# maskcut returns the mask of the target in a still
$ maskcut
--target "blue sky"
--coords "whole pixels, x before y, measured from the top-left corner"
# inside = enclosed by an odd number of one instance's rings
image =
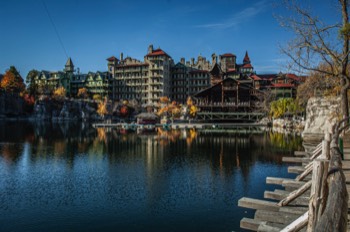
[[[147,51],[148,44],[153,44],[155,48],[160,47],[170,55],[177,63],[182,56],[188,59],[201,55],[210,59],[212,53],[221,54],[230,52],[236,55],[239,64],[242,60],[247,49],[256,73],[267,73],[284,71],[285,57],[279,52],[278,44],[285,44],[292,34],[281,28],[273,15],[281,13],[278,9],[273,7],[275,0],[165,0],[161,1],[127,0],[60,0],[0,0],[1,19],[0,24],[0,73],[4,73],[11,65],[15,65],[24,79],[30,69],[57,71],[63,69],[67,58],[64,50],[82,72],[107,70],[106,58],[113,55],[118,57],[121,52],[126,56],[130,56],[142,60]],[[310,1],[315,3],[325,13],[327,0],[315,1]],[[45,9],[45,4],[55,26],[54,28]],[[60,38],[64,47],[61,46]],[[55,27],[59,35],[55,31]]]

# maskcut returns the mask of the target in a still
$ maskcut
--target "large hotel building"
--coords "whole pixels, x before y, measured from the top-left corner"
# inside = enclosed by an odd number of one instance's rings
[[[253,68],[250,64],[248,54],[246,54],[243,65],[236,65],[236,56],[232,54],[225,54],[219,57],[219,62],[217,56],[213,54],[211,63],[200,55],[196,61],[194,58],[186,62],[183,57],[176,65],[171,56],[159,48],[155,50],[151,44],[147,53],[142,61],[128,57],[124,58],[121,52],[119,59],[114,56],[107,59],[108,63],[108,73],[110,74],[112,85],[111,98],[115,100],[126,99],[136,99],[142,104],[147,104],[158,103],[160,96],[167,96],[172,100],[182,103],[186,101],[187,97],[199,92],[219,82],[223,77],[222,72],[228,76],[237,78],[243,74],[249,74],[253,73]]]
[[[238,85],[242,84],[250,86],[252,94],[255,90],[270,90],[278,97],[295,97],[296,87],[302,79],[294,75],[290,74],[283,74],[257,75],[254,70],[247,52],[246,53],[241,64],[237,64],[237,60],[235,55],[231,53],[227,53],[220,55],[212,54],[211,61],[199,55],[196,61],[193,57],[188,62],[183,58],[176,64],[168,53],[159,48],[155,49],[150,44],[147,53],[142,61],[129,57],[124,58],[122,52],[118,59],[114,56],[107,59],[108,72],[91,72],[84,74],[75,71],[72,60],[69,58],[63,71],[56,72],[40,71],[37,76],[33,79],[38,86],[47,86],[43,89],[48,93],[59,86],[65,87],[68,95],[73,97],[77,95],[79,88],[86,88],[91,97],[97,95],[104,97],[108,96],[112,100],[116,101],[125,100],[134,100],[143,105],[154,104],[158,103],[160,97],[165,96],[169,97],[171,101],[175,101],[179,103],[185,103],[188,96],[202,96],[204,90],[206,94],[213,95],[218,95],[218,92],[211,88],[219,85],[223,86],[223,81],[227,79],[233,80]],[[223,96],[224,90],[228,90],[228,87],[221,87],[222,90],[220,96]],[[42,90],[40,94],[46,94]],[[220,97],[224,101],[225,97]]]

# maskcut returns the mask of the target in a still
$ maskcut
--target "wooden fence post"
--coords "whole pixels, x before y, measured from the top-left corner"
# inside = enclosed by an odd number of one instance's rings
[[[312,182],[310,197],[309,208],[309,215],[307,231],[310,232],[314,230],[316,223],[316,222],[320,216],[325,206],[325,202],[327,199],[326,195],[327,195],[328,190],[327,189],[327,182],[328,162],[329,161],[325,160],[316,159],[313,163],[313,167]]]
[[[330,143],[331,139],[330,134],[326,132],[325,135],[325,137],[323,141],[322,142],[322,153],[320,157],[320,158],[329,160],[330,158]]]
[[[347,231],[348,195],[346,187],[345,177],[341,165],[341,155],[339,149],[336,144],[336,141],[332,141],[331,146],[331,158],[329,168],[328,180],[329,186],[329,196],[327,200],[326,207],[316,226],[315,231],[323,231],[327,232],[338,231]]]

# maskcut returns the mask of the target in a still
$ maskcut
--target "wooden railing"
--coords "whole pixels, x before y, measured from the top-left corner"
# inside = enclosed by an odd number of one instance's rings
[[[316,148],[309,164],[305,167],[305,171],[295,179],[300,181],[308,175],[308,174],[312,172],[312,179],[304,184],[303,186],[289,194],[285,199],[281,200],[278,204],[280,206],[284,206],[303,194],[307,190],[311,188],[309,206],[309,210],[281,231],[285,232],[298,231],[307,226],[307,231],[323,231],[327,232],[336,231],[347,231],[348,195],[346,187],[346,182],[344,173],[342,169],[342,156],[338,144],[339,134],[347,127],[339,128],[344,119],[332,128],[333,135],[326,133],[323,142]]]

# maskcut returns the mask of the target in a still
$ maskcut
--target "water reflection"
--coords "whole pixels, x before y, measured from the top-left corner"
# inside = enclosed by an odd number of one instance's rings
[[[196,166],[204,162],[209,162],[213,172],[219,171],[225,173],[229,173],[238,166],[246,176],[251,165],[255,161],[281,163],[282,155],[291,155],[293,151],[301,149],[301,137],[269,132],[258,134],[218,134],[193,130],[166,130],[159,128],[155,133],[141,134],[124,132],[109,128],[101,128],[95,129],[88,125],[67,123],[59,124],[51,124],[11,123],[6,125],[2,125],[0,130],[1,156],[9,162],[17,162],[22,153],[23,147],[18,142],[26,142],[30,144],[30,161],[34,162],[48,157],[64,159],[69,166],[73,165],[75,158],[80,155],[93,156],[95,160],[107,158],[111,163],[121,161],[132,162],[136,159],[146,158],[146,165],[152,171],[154,165],[161,165],[165,159],[171,159],[170,163],[176,162],[181,164],[183,160],[192,162],[193,157],[196,157]],[[279,150],[281,155],[275,155]]]
[[[154,231],[169,230],[172,224],[172,231],[226,231],[239,230],[239,221],[246,209],[237,208],[237,199],[243,196],[258,197],[266,188],[264,178],[268,175],[280,174],[287,169],[281,161],[283,155],[292,155],[294,150],[301,149],[299,136],[278,135],[263,131],[259,134],[239,133],[225,133],[219,134],[208,131],[184,130],[166,130],[160,129],[153,133],[129,133],[112,129],[96,129],[84,124],[60,124],[0,123],[0,231],[49,231],[70,230],[139,231],[144,228]]]

